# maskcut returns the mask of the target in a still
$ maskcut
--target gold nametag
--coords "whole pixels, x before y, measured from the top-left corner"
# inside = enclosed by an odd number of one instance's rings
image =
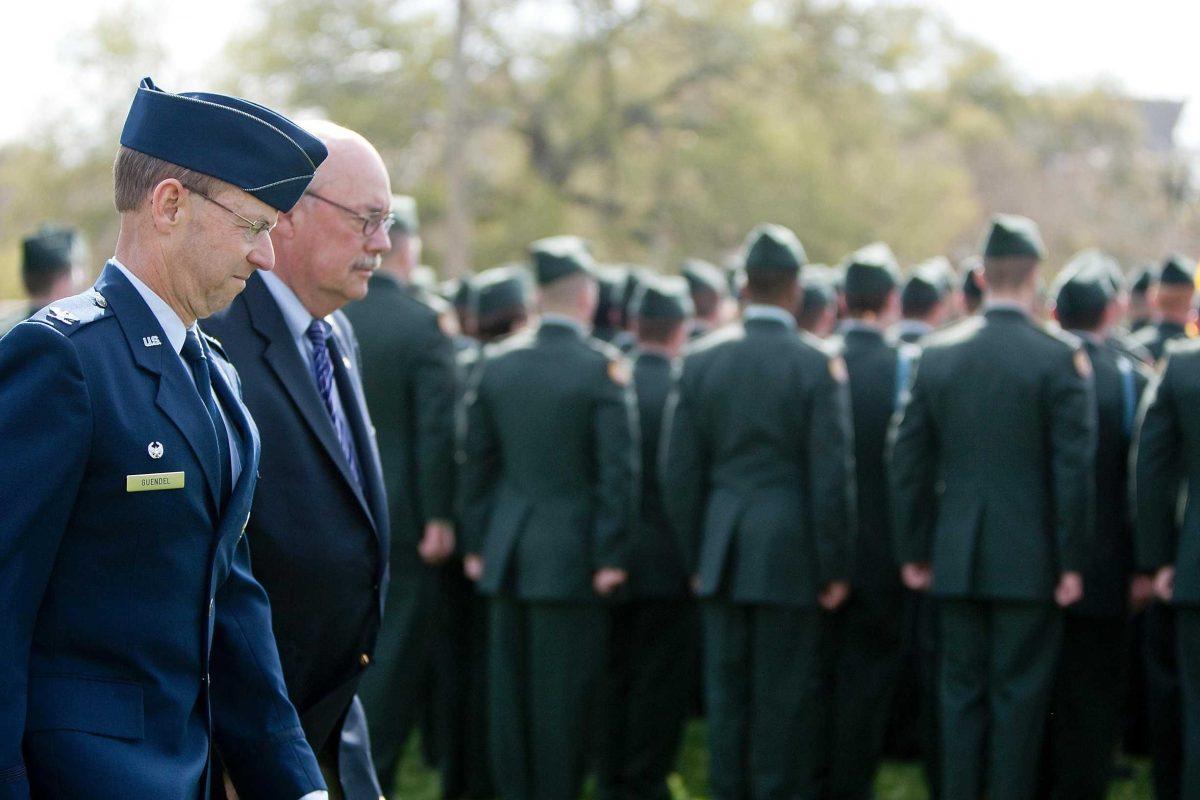
[[[127,476],[127,492],[137,492],[185,488],[185,472],[156,473]]]

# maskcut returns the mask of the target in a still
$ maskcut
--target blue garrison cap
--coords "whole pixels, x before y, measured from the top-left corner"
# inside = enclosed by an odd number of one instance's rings
[[[160,90],[148,76],[139,85],[119,141],[128,148],[229,183],[282,212],[295,206],[328,153],[321,141],[282,115],[254,103],[226,95],[197,92],[173,94]]]

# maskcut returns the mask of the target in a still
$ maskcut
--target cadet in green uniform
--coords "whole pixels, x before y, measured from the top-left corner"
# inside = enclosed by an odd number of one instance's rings
[[[1154,323],[1154,314],[1153,295],[1157,286],[1157,265],[1148,263],[1136,272],[1130,286],[1130,301],[1128,314],[1129,320],[1129,329],[1133,334]]]
[[[823,339],[831,335],[836,326],[838,317],[838,297],[833,270],[822,264],[805,265],[801,279],[801,286],[803,293],[798,305],[797,321],[799,328],[819,339]]]
[[[892,334],[896,340],[906,343],[915,343],[944,324],[950,313],[951,276],[952,272],[949,262],[943,257],[938,257],[914,266],[901,291],[901,309],[902,319],[894,326]]]
[[[689,339],[698,339],[721,326],[722,306],[729,298],[729,285],[725,275],[714,265],[702,259],[685,259],[679,271],[687,283],[694,311],[694,317],[690,324]]]
[[[1090,362],[1076,338],[1041,328],[1029,317],[1038,289],[1037,266],[1044,252],[1036,226],[1024,217],[995,216],[983,252],[987,288],[986,313],[928,337],[896,435],[889,477],[892,483],[898,553],[905,584],[913,589],[931,588],[938,601],[941,636],[942,796],[956,800],[1027,798],[1033,794],[1048,698],[1052,685],[1062,629],[1062,608],[1078,601],[1092,533],[1095,418]]]
[[[487,600],[476,592],[474,584],[463,572],[461,554],[444,572],[444,598],[434,661],[438,677],[438,702],[447,709],[441,716],[449,721],[441,737],[441,789],[443,798],[486,798],[494,796],[487,739],[488,730],[487,667]],[[529,319],[532,281],[526,269],[517,264],[488,269],[472,278],[470,318],[477,321],[475,328],[480,342],[457,353],[460,390],[468,386],[483,347],[500,340],[525,327]],[[465,434],[465,414],[461,391],[456,404],[459,420],[457,441],[460,452]]]
[[[1095,461],[1095,503],[1093,545],[1083,568],[1084,597],[1065,614],[1062,653],[1051,703],[1043,774],[1050,797],[1103,800],[1107,795],[1125,691],[1125,669],[1131,595],[1142,605],[1149,599],[1149,579],[1134,574],[1132,518],[1127,504],[1128,464],[1137,404],[1149,378],[1136,362],[1107,344],[1109,333],[1122,312],[1111,278],[1117,262],[1093,249],[1076,255],[1061,271],[1056,282],[1054,314],[1060,325],[1080,338],[1093,365],[1097,422],[1097,447]]]
[[[695,611],[688,583],[687,567],[664,515],[657,465],[663,414],[671,383],[673,366],[687,338],[692,309],[685,281],[678,278],[644,277],[631,307],[631,320],[638,340],[633,355],[633,381],[638,404],[641,462],[639,511],[628,542],[628,581],[610,612],[608,655],[601,696],[598,795],[606,800],[670,800],[666,777],[676,762],[692,686],[695,642]]]
[[[1157,796],[1200,798],[1200,583],[1196,582],[1200,572],[1200,523],[1198,519],[1200,431],[1195,411],[1200,381],[1200,342],[1189,340],[1168,342],[1164,368],[1146,393],[1135,450],[1136,555],[1139,568],[1155,573],[1155,592],[1165,607],[1157,602],[1147,614],[1147,685]],[[1182,733],[1171,713],[1182,705]],[[1174,733],[1175,753],[1163,737]],[[1182,787],[1180,783],[1178,747],[1182,747]],[[1175,671],[1172,655],[1178,655],[1178,675]],[[1172,677],[1177,679],[1172,698]]]
[[[978,312],[983,302],[983,292],[982,281],[983,273],[981,261],[978,256],[971,256],[963,261],[961,266],[962,278],[960,293],[961,292],[963,315],[970,316]]]
[[[636,454],[631,436],[636,420],[628,367],[618,352],[589,338],[586,327],[595,312],[597,290],[592,258],[583,242],[573,236],[536,241],[530,248],[539,288],[542,322],[535,331],[519,334],[487,350],[466,393],[467,419],[463,466],[463,528],[469,539],[464,567],[491,601],[489,661],[492,773],[501,797],[512,800],[564,800],[580,794],[589,731],[589,706],[602,662],[604,614],[599,601],[626,580],[624,542],[631,516]]]
[[[853,547],[850,598],[828,621],[830,668],[825,696],[829,699],[830,798],[873,798],[874,779],[881,755],[902,654],[905,613],[904,593],[892,539],[884,455],[888,431],[913,354],[903,354],[883,336],[899,314],[899,268],[889,247],[877,242],[854,253],[844,265],[847,318],[840,327],[840,344],[849,377],[857,498]]]
[[[1143,328],[1133,337],[1133,341],[1145,347],[1156,361],[1163,356],[1166,341],[1189,337],[1188,324],[1194,324],[1196,312],[1193,303],[1195,292],[1195,275],[1194,262],[1182,256],[1173,255],[1164,262],[1159,273],[1158,285],[1154,295],[1154,305],[1159,321]]]
[[[455,366],[447,319],[412,294],[406,282],[421,253],[415,203],[408,197],[393,197],[392,212],[397,220],[389,232],[392,247],[370,279],[367,297],[344,307],[359,340],[364,390],[379,447],[391,522],[390,581],[375,657],[375,668],[365,675],[359,691],[370,724],[373,759],[383,788],[393,786],[404,743],[424,704],[429,677],[439,582],[439,566],[453,551],[454,422]]]
[[[711,783],[714,797],[764,800],[813,796],[820,767],[824,764],[820,682],[821,607],[836,609],[846,597],[850,572],[848,518],[853,476],[844,361],[826,352],[817,340],[797,331],[793,314],[798,298],[798,274],[805,260],[803,248],[791,230],[766,224],[750,232],[743,251],[747,280],[743,321],[704,338],[686,357],[668,406],[668,444],[662,478],[663,498],[672,527],[680,538],[696,592],[702,601]]]
[[[73,229],[43,226],[40,231],[22,240],[22,281],[29,301],[22,308],[8,316],[0,317],[0,336],[44,307],[76,293],[83,284],[83,271],[80,265],[83,261],[79,236]]]

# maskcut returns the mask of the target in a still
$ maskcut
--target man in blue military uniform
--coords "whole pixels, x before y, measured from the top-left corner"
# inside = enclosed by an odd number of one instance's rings
[[[216,341],[203,335],[195,321],[230,303],[253,271],[274,265],[268,233],[278,214],[296,203],[327,152],[321,143],[278,114],[242,99],[204,93],[168,94],[146,78],[139,87],[123,131],[114,173],[121,225],[116,252],[91,290],[44,309],[0,342],[0,436],[7,453],[0,465],[0,590],[6,609],[0,640],[0,798],[141,798],[203,800],[213,787],[210,751],[218,751],[239,792],[245,797],[324,798],[324,782],[285,690],[264,591],[251,575],[245,531],[260,456],[257,430],[240,398],[240,381]]]

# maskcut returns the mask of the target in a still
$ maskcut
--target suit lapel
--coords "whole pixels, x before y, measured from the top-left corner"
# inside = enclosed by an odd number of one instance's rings
[[[244,295],[252,326],[266,342],[263,357],[291,399],[301,415],[358,499],[370,519],[370,509],[355,481],[342,451],[331,419],[318,390],[310,369],[301,356],[279,308],[262,279],[256,273],[248,280]]]
[[[214,359],[213,384],[222,407],[236,430],[234,438],[238,445],[241,464],[241,470],[222,518],[218,525],[218,541],[223,540],[226,535],[237,532],[249,516],[259,459],[260,446],[257,428],[230,381],[224,365],[217,364]],[[236,525],[228,525],[232,520]]]
[[[135,360],[140,367],[158,376],[157,404],[184,436],[200,464],[208,487],[208,495],[213,511],[218,508],[217,496],[220,484],[219,451],[213,433],[212,422],[190,375],[171,347],[163,330],[135,288],[115,265],[108,263],[95,286],[107,301],[119,323]],[[159,344],[145,345],[152,336]]]

